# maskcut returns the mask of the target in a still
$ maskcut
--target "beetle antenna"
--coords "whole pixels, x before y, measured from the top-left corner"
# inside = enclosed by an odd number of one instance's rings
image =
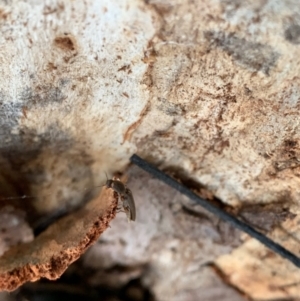
[[[39,198],[38,196],[34,196],[22,195],[23,196],[9,197],[0,197],[0,200],[7,200],[20,199],[24,199],[35,198]]]

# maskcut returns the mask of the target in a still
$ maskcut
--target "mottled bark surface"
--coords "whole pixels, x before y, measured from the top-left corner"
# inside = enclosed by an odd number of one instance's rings
[[[210,199],[217,197],[236,214],[299,256],[300,133],[299,129],[300,63],[300,1],[257,0],[253,1],[219,0],[191,1],[136,0],[116,1],[86,1],[82,3],[54,0],[43,2],[14,0],[0,3],[0,76],[0,151],[1,209],[10,206],[28,215],[23,224],[34,229],[37,218],[63,210],[69,211],[82,206],[90,199],[92,186],[105,184],[105,172],[110,176],[116,171],[124,171],[131,155],[135,152],[181,179],[196,183],[196,190]],[[130,268],[130,272],[115,277],[120,286],[138,276],[159,300],[239,300],[245,296],[259,300],[289,300],[300,296],[300,272],[291,265],[268,251],[255,241],[237,232],[136,168],[128,169],[129,183],[137,203],[137,222],[128,224],[123,213],[83,259],[84,266],[95,269],[94,277],[89,280],[90,285],[112,285],[113,280],[107,274],[107,269],[119,264]],[[26,194],[35,198],[6,199]]]

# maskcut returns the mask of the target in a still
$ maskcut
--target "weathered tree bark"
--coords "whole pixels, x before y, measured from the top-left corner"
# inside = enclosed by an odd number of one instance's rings
[[[1,175],[7,185],[1,185],[2,207],[8,206],[6,197],[25,194],[36,198],[21,199],[16,208],[27,211],[29,220],[64,209],[71,210],[84,204],[90,197],[87,192],[95,185],[103,185],[106,174],[124,170],[134,152],[181,178],[198,182],[198,191],[208,197],[215,196],[247,221],[299,256],[299,228],[300,144],[299,135],[300,57],[300,3],[296,1],[237,1],[233,0],[175,1],[154,0],[146,1],[88,1],[83,2],[55,1],[41,2],[16,0],[10,3],[1,2],[0,94],[0,149]],[[130,168],[128,185],[133,191],[137,205],[137,223],[128,225],[122,214],[104,234],[100,243],[89,250],[84,259],[85,265],[99,268],[99,277],[91,279],[91,286],[108,281],[101,269],[119,264],[137,269],[118,283],[139,275],[159,300],[215,300],[224,294],[230,300],[242,300],[242,294],[260,300],[297,298],[300,294],[300,271],[256,242],[194,206],[181,196],[135,168]]]

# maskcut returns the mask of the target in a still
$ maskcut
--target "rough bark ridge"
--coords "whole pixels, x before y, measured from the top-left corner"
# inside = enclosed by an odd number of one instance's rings
[[[80,210],[58,221],[30,243],[20,245],[12,248],[3,255],[0,259],[0,290],[13,291],[26,281],[35,281],[43,277],[50,279],[55,279],[59,278],[69,265],[81,256],[86,250],[90,246],[95,243],[101,233],[107,228],[109,223],[116,213],[117,199],[112,191],[104,190],[100,195]]]

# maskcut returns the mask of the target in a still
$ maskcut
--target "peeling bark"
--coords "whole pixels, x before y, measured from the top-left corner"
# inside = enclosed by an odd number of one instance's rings
[[[108,227],[109,223],[116,213],[117,199],[113,192],[107,189],[103,189],[102,193],[80,210],[63,218],[52,225],[43,233],[30,243],[25,243],[12,248],[3,255],[0,259],[0,290],[13,291],[26,281],[35,281],[43,277],[50,279],[57,279],[66,270],[68,266],[82,255],[90,245],[96,242],[101,233]]]

